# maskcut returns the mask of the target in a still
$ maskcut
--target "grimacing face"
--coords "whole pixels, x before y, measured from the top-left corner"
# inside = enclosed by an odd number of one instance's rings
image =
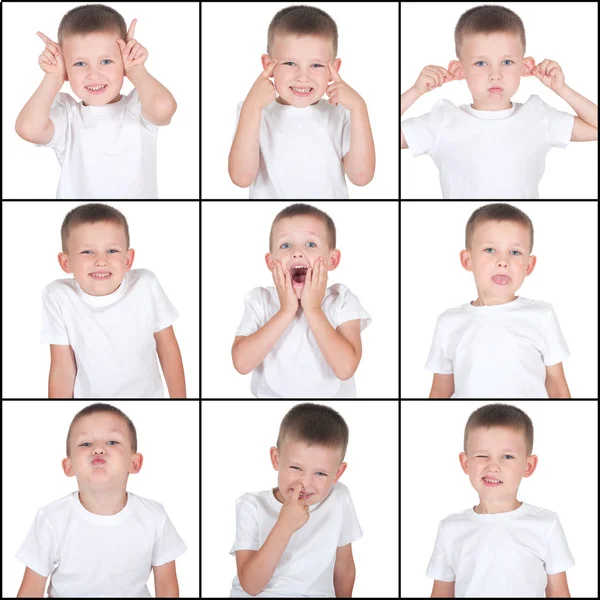
[[[537,455],[527,456],[525,437],[522,431],[501,427],[491,427],[489,428],[477,428],[470,431],[467,440],[467,452],[461,452],[459,458],[463,471],[468,475],[472,486],[478,493],[482,499],[498,502],[503,501],[509,502],[514,500],[523,477],[528,477],[532,475],[537,465]],[[501,484],[495,487],[487,487],[483,481],[483,477],[500,480]]]
[[[461,251],[461,264],[467,270],[473,272],[479,297],[497,303],[509,302],[515,298],[514,294],[522,285],[525,277],[531,274],[535,266],[537,258],[529,254],[530,242],[529,229],[517,223],[506,221],[487,221],[476,226],[471,242],[471,249]],[[509,276],[510,280],[507,284],[498,284],[491,278],[497,275]]]
[[[271,56],[264,54],[261,59],[264,69],[275,58],[278,62],[273,72],[275,87],[279,95],[277,102],[281,104],[302,108],[315,104],[322,98],[329,84],[332,80],[328,66],[330,60],[338,71],[341,65],[341,59],[334,59],[332,45],[330,40],[311,35],[277,35],[271,51]],[[308,96],[297,96],[290,88],[291,86],[299,88],[313,88]]]
[[[69,440],[70,457],[62,460],[63,470],[68,477],[76,476],[80,490],[93,491],[125,488],[129,473],[137,473],[141,468],[144,456],[132,453],[129,429],[123,419],[114,413],[95,413],[78,419],[73,428]],[[104,460],[104,464],[91,464],[96,457]]]
[[[308,499],[300,501],[304,504],[309,506],[322,501],[330,494],[331,488],[339,479],[347,467],[347,463],[340,463],[340,451],[314,445],[310,446],[302,442],[285,442],[280,452],[276,447],[271,447],[270,452],[273,468],[278,471],[278,483],[279,491],[285,500],[293,495],[292,488],[298,480],[303,485],[303,492],[312,494]]]
[[[68,241],[68,253],[59,252],[58,259],[61,267],[65,273],[73,273],[75,279],[84,292],[93,296],[104,296],[112,293],[120,286],[127,271],[131,269],[135,253],[134,249],[127,249],[124,227],[112,222],[101,221],[93,224],[85,223],[73,228],[70,233]],[[93,277],[93,273],[107,273],[111,273],[108,277],[100,279]]]
[[[86,106],[102,106],[119,101],[124,77],[124,69],[121,51],[116,40],[122,36],[117,32],[97,32],[86,35],[68,36],[61,45],[64,57],[68,79],[75,95],[83,101]],[[100,94],[92,94],[85,86],[96,86],[101,84],[107,84],[107,88]]]
[[[268,268],[272,271],[275,261],[279,261],[285,271],[296,265],[303,265],[313,267],[318,257],[322,257],[329,271],[334,270],[338,266],[341,259],[341,251],[334,249],[329,249],[327,238],[327,229],[322,219],[307,215],[283,218],[275,224],[272,235],[273,251],[266,254],[265,258]],[[299,300],[304,288],[304,284],[292,286]]]

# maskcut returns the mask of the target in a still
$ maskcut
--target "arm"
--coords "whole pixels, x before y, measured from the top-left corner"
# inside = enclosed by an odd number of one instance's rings
[[[167,125],[177,108],[176,102],[169,90],[148,73],[144,65],[137,65],[127,70],[127,76],[138,91],[142,108],[142,113],[145,118],[155,125]]]
[[[58,345],[50,344],[51,361],[48,386],[48,398],[73,398],[75,381],[77,372],[77,367],[74,353],[70,345]]]
[[[434,580],[434,584],[431,596],[433,598],[455,598],[455,581],[447,582],[438,580]]]
[[[411,88],[407,91],[401,95],[401,117],[422,94],[414,88]]]
[[[172,326],[170,326],[154,334],[158,355],[168,388],[169,394],[171,398],[186,398],[186,391],[184,371],[180,350]]]
[[[547,575],[546,597],[571,598],[567,581],[566,572],[563,572]]]
[[[546,376],[545,385],[549,398],[571,398],[570,393],[564,373],[562,362],[545,368],[546,370]]]
[[[363,104],[358,108],[353,109],[350,114],[350,150],[343,158],[343,162],[346,173],[351,182],[355,185],[361,186],[366,185],[373,179],[375,168],[375,148],[366,105],[367,104]]]
[[[238,577],[240,584],[247,593],[251,595],[257,595],[262,591],[271,579],[280,560],[290,540],[291,535],[277,523],[276,523],[262,546],[243,567]]]
[[[255,181],[259,167],[259,134],[262,115],[262,109],[258,108],[251,104],[243,103],[236,132],[229,155],[228,164],[229,175],[233,183],[242,188],[248,187]]]
[[[162,597],[179,598],[179,589],[175,565],[175,560],[174,560],[160,566],[153,566],[155,589],[156,597]]]
[[[50,120],[50,111],[54,100],[62,87],[62,82],[58,76],[46,74],[38,88],[20,112],[15,123],[15,129],[18,135],[29,142],[29,138],[37,136],[45,130]]]
[[[434,373],[434,376],[429,398],[451,398],[455,390],[454,374],[442,374]]]
[[[305,311],[305,317],[319,347],[325,359],[339,379],[346,380],[352,377],[358,365],[360,358],[351,342],[333,328],[321,308],[316,308]],[[360,323],[356,319],[353,323]]]
[[[239,373],[243,375],[247,374],[259,366],[272,349],[283,333],[289,326],[295,315],[278,311],[269,321],[258,330],[249,336],[247,336],[237,342],[232,349],[232,357],[234,366]]]
[[[582,120],[586,123],[597,129],[598,125],[598,107],[592,102],[575,91],[565,84],[563,88],[556,93],[568,103]]]
[[[36,597],[43,598],[44,595],[47,577],[43,577],[28,567],[26,567],[22,583],[16,597],[19,598],[32,598]]]
[[[335,593],[337,598],[344,597],[348,598],[352,597],[352,591],[355,579],[356,569],[353,558],[351,544],[349,544],[337,548],[335,565],[334,570],[334,585]]]

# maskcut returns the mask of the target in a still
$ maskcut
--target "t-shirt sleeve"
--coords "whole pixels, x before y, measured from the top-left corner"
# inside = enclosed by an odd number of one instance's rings
[[[442,521],[439,526],[433,552],[427,570],[426,575],[432,579],[447,582],[455,581],[456,577],[451,565],[451,561],[447,551],[448,547],[446,536],[446,530]]]
[[[433,107],[431,112],[420,117],[410,118],[401,123],[401,128],[412,155],[416,157],[425,154],[432,154],[437,141],[443,120],[443,101],[439,100]]]
[[[258,513],[256,504],[252,500],[250,495],[245,494],[236,500],[236,534],[235,541],[228,554],[234,555],[237,550],[259,550],[258,523]]]
[[[454,373],[453,362],[446,354],[447,338],[444,332],[444,327],[443,314],[437,320],[435,331],[429,355],[425,367],[426,370],[434,373],[445,374],[450,374]]]
[[[160,566],[172,561],[186,552],[187,548],[172,523],[168,515],[165,510],[163,516],[163,520],[161,525],[158,530],[153,549],[152,558],[152,566]]]
[[[342,527],[337,546],[341,547],[358,540],[363,536],[363,532],[360,526],[352,500],[351,496],[348,490],[346,490],[342,499],[343,505],[343,518]]]
[[[361,332],[372,323],[372,319],[369,314],[362,306],[357,296],[350,291],[348,287],[342,284],[335,284],[339,295],[338,300],[333,306],[331,317],[332,326],[335,328],[348,321],[360,319],[360,330]]]
[[[344,108],[344,121],[342,129],[342,158],[349,152],[350,148],[350,140],[351,122],[350,111]]]
[[[573,566],[575,562],[571,553],[563,529],[557,516],[557,518],[549,537],[545,561],[545,569],[547,574],[555,574],[565,571]]]
[[[169,299],[160,285],[156,277],[152,272],[151,293],[151,297],[154,319],[153,327],[155,333],[172,325],[179,315],[177,311]]]
[[[549,145],[553,147],[566,148],[570,141],[574,122],[574,116],[566,112],[557,109],[541,101],[543,107],[542,114],[545,121]]]
[[[241,322],[236,331],[235,336],[248,336],[255,332],[266,323],[265,316],[266,304],[268,300],[268,291],[259,287],[252,290],[244,295],[244,311]]]
[[[62,309],[58,295],[47,286],[42,292],[42,316],[41,343],[61,345],[69,345],[70,343],[66,323],[62,313]]]
[[[24,541],[16,554],[16,558],[32,570],[44,577],[48,577],[52,573],[54,566],[54,558],[57,548],[56,537],[49,522],[40,510],[38,511],[34,521]]]
[[[550,306],[550,312],[543,331],[542,344],[541,352],[545,366],[551,366],[563,361],[563,360],[571,356],[557,318],[553,308]]]
[[[53,123],[55,129],[53,138],[46,144],[33,144],[37,147],[44,147],[53,148],[60,158],[66,151],[68,132],[70,125],[70,120],[69,118],[71,109],[76,103],[70,94],[64,93],[58,93],[52,104],[50,112],[50,119]]]
[[[232,141],[231,143],[233,144],[233,140],[235,139],[235,134],[236,134],[239,121],[241,114],[241,110],[243,105],[243,101],[238,103],[236,110],[236,124],[233,132]]]

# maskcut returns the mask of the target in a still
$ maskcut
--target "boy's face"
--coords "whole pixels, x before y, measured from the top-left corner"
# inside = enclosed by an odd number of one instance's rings
[[[278,63],[273,72],[274,84],[279,96],[276,101],[282,104],[302,108],[317,103],[322,98],[331,79],[327,62],[332,61],[338,71],[342,60],[334,60],[333,52],[330,40],[310,35],[301,36],[295,35],[277,35],[272,48],[272,56],[262,55],[263,68],[267,66],[271,59],[276,59]],[[308,96],[298,96],[290,89],[292,86],[300,89],[313,88]]]
[[[522,478],[532,476],[537,464],[537,455],[527,456],[525,437],[522,431],[500,427],[490,428],[478,428],[470,431],[467,440],[467,452],[461,452],[459,457],[463,470],[469,477],[471,484],[483,500],[494,502],[508,502],[515,499]],[[483,479],[500,480],[500,484],[488,486]]]
[[[293,266],[303,265],[312,269],[318,257],[322,257],[328,270],[334,270],[339,264],[342,255],[339,250],[330,250],[328,246],[327,231],[324,223],[321,219],[307,215],[303,215],[279,220],[273,229],[273,252],[266,254],[265,258],[268,268],[272,271],[274,261],[278,261],[286,272]],[[297,283],[292,280],[292,286],[298,299],[301,298],[305,283]]]
[[[525,277],[532,273],[537,258],[529,255],[530,241],[529,230],[520,224],[507,221],[486,221],[476,227],[471,240],[471,249],[461,251],[461,264],[467,270],[473,272],[480,299],[484,299],[494,304],[499,304],[511,301],[515,298],[514,294],[521,286]]]
[[[302,442],[284,443],[280,453],[276,447],[272,447],[270,451],[273,468],[278,471],[278,483],[279,491],[285,501],[293,495],[292,489],[299,480],[303,487],[301,493],[311,494],[303,503],[310,505],[323,501],[329,494],[333,485],[337,482],[346,468],[347,463],[340,463],[340,451],[318,446],[309,446]]]
[[[84,36],[79,35],[66,38],[61,45],[63,50],[67,73],[73,92],[84,101],[84,105],[101,106],[119,101],[123,82],[124,72],[121,52],[116,40],[121,34],[113,32],[96,32]],[[97,86],[102,84],[108,85],[102,93],[92,93],[86,86]]]
[[[123,227],[115,223],[109,222],[98,222],[93,224],[85,223],[73,228],[70,233],[68,241],[68,253],[59,253],[58,258],[62,269],[67,273],[73,273],[75,279],[85,293],[95,296],[103,296],[113,293],[120,285],[127,271],[131,268],[134,257],[134,249],[126,249],[126,239]]]
[[[76,475],[80,489],[95,491],[125,487],[129,473],[138,473],[144,460],[141,454],[132,454],[130,433],[123,419],[111,413],[96,413],[79,419],[74,425],[69,440],[70,458],[62,459],[64,473],[70,477]]]

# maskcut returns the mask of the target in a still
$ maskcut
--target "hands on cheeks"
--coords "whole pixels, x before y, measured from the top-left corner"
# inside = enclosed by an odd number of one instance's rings
[[[320,309],[325,293],[328,279],[326,262],[321,256],[313,263],[313,268],[309,268],[306,277],[304,286],[301,297],[301,305],[305,312],[312,309]]]
[[[535,76],[546,86],[556,92],[562,90],[565,85],[565,78],[562,69],[558,63],[549,59],[545,59],[540,64],[536,66],[531,70],[531,74]]]
[[[364,101],[358,93],[346,83],[342,79],[334,67],[332,62],[328,62],[328,66],[333,82],[327,89],[326,92],[329,98],[329,103],[337,105],[340,104],[346,109],[351,111],[356,108],[364,105]]]
[[[135,29],[137,23],[137,19],[133,19],[127,34],[126,42],[119,38],[116,40],[121,50],[124,69],[126,75],[128,69],[145,63],[148,57],[148,50],[140,44],[134,39]]]

